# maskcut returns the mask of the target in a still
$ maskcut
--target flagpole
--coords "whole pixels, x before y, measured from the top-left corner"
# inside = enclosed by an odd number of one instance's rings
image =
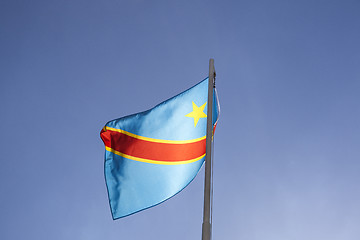
[[[209,59],[209,79],[208,88],[207,121],[206,146],[205,171],[204,197],[203,221],[202,228],[202,240],[211,240],[211,235],[212,229],[211,222],[212,190],[212,174],[211,151],[211,147],[213,131],[212,117],[213,101],[213,92],[215,76],[214,59]]]

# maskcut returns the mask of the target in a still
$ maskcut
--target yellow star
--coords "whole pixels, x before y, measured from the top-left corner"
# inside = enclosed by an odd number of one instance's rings
[[[184,116],[189,117],[195,118],[194,119],[194,126],[195,128],[200,118],[205,118],[208,116],[203,112],[205,107],[207,103],[207,102],[203,104],[203,105],[199,107],[193,102],[192,103],[193,111],[190,113]]]

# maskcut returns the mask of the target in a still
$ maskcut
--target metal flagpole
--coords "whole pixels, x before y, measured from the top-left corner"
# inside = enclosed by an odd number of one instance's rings
[[[206,147],[205,170],[205,175],[204,198],[203,222],[202,227],[202,240],[211,240],[211,235],[212,229],[211,222],[212,190],[212,178],[211,180],[212,175],[211,150],[212,137],[213,133],[212,114],[213,102],[213,92],[215,76],[214,59],[209,59],[209,76],[208,93],[207,116],[207,124],[206,143]]]

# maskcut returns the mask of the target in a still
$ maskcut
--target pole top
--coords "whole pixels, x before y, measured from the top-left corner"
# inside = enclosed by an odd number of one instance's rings
[[[215,88],[216,70],[215,72],[214,61],[214,60],[215,59],[211,58],[209,60],[209,78],[211,77],[213,78],[212,81],[213,88]]]

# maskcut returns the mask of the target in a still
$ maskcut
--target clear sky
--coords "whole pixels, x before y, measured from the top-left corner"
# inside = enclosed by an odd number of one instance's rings
[[[81,240],[104,239],[201,239],[204,168],[187,188],[173,198],[155,207],[125,218],[113,221],[110,213],[103,171],[104,146],[98,134],[107,121],[123,116],[148,109],[195,84],[208,76],[208,58],[214,58],[221,106],[221,114],[215,140],[213,239],[276,240],[358,240],[360,235],[360,0],[274,0],[205,1],[85,0],[40,0],[0,0],[0,162],[0,239],[72,239]]]

